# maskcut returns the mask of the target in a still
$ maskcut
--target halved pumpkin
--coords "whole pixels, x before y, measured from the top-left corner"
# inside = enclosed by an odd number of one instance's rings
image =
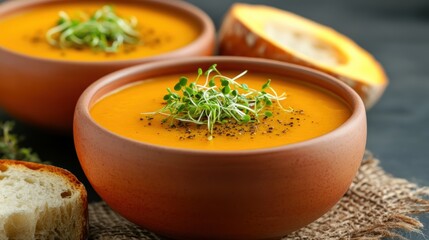
[[[219,54],[224,55],[230,55],[268,58],[302,65],[318,69],[335,77],[351,86],[362,98],[367,108],[372,107],[382,95],[388,82],[387,78],[382,67],[369,53],[345,36],[330,28],[289,12],[271,7],[259,5],[251,5],[238,3],[233,5],[224,19],[219,33]]]

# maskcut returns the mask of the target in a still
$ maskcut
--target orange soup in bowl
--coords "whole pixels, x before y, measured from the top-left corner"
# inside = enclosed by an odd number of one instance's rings
[[[35,7],[28,10],[22,10],[0,20],[0,28],[3,36],[0,40],[0,46],[15,52],[38,57],[63,60],[93,61],[127,60],[153,56],[172,51],[187,45],[196,39],[201,31],[200,27],[182,13],[148,2],[144,4],[127,2],[123,3],[117,1],[112,5],[91,1],[85,2],[81,1],[77,2],[60,1]],[[121,19],[119,25],[129,24],[135,29],[124,29],[134,32],[136,39],[131,39],[133,43],[119,47],[114,54],[110,51],[103,51],[86,47],[65,45],[59,46],[55,45],[56,40],[50,40],[55,44],[50,44],[49,39],[58,37],[53,28],[57,27],[64,23],[64,19],[70,20],[71,25],[80,22],[90,21],[104,9],[109,9]],[[99,26],[101,32],[110,30],[111,25]],[[91,40],[91,45],[106,39],[101,38]],[[61,28],[56,32],[65,32],[73,29],[72,25],[69,29]],[[81,37],[85,32],[85,28],[75,35]],[[85,41],[84,36],[80,39],[74,39],[78,42]],[[74,36],[65,34],[72,40]],[[112,40],[107,38],[106,43]],[[54,30],[51,35],[49,30]]]
[[[265,74],[254,72],[248,72],[243,75],[235,71],[222,71],[222,75],[215,77],[200,76],[197,82],[198,75],[194,73],[168,75],[147,79],[127,85],[105,96],[94,105],[90,112],[93,119],[102,126],[119,135],[147,143],[171,147],[205,150],[242,150],[274,147],[299,142],[317,137],[336,129],[350,117],[351,111],[348,105],[338,97],[319,87],[291,79],[272,74]],[[168,103],[168,96],[187,96],[191,86],[200,84],[203,90],[201,96],[197,94],[191,99],[185,97],[178,100],[173,107],[184,108],[187,103],[191,108],[190,112],[197,111],[191,106],[198,106],[202,109],[213,108],[227,96],[227,101],[231,101],[241,93],[246,98],[245,103],[236,103],[228,102],[223,115],[217,109],[204,115],[202,110],[196,116],[184,120],[186,113],[180,117],[174,118]],[[274,97],[278,96],[280,100],[270,100],[270,104],[265,104],[263,96],[260,104],[266,105],[259,113],[257,117],[253,116],[245,119],[245,115],[257,107],[250,101],[250,94],[245,89],[253,89],[260,94],[269,94]],[[234,86],[230,87],[230,92],[226,95],[220,82],[223,78],[235,79],[237,93],[233,93]],[[218,114],[220,122],[212,124],[211,128],[206,125],[210,122],[208,115]],[[209,99],[210,89],[215,89],[212,93],[218,95],[215,100],[207,104],[203,99]],[[180,83],[179,79],[188,79],[181,89],[176,85]],[[211,79],[218,82],[219,87],[208,83]],[[263,88],[269,78],[269,89]]]

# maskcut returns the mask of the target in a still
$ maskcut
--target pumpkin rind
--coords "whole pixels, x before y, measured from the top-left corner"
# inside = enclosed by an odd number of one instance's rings
[[[357,92],[364,102],[367,109],[371,108],[379,99],[382,95],[387,85],[388,80],[381,65],[370,54],[348,38],[332,29],[291,13],[270,7],[264,6],[255,6],[244,4],[234,4],[225,17],[222,24],[219,35],[219,54],[223,55],[246,56],[272,59],[296,64],[316,69],[331,75],[351,86]],[[274,16],[266,13],[271,11],[279,16],[285,21],[293,21],[298,24],[304,23],[300,30],[309,34],[316,29],[320,32],[330,35],[330,39],[334,38],[335,42],[328,42],[333,46],[342,50],[349,60],[341,66],[329,65],[313,60],[298,53],[288,46],[282,46],[266,34],[262,33],[254,27],[255,20],[240,16],[242,11],[251,11],[252,15],[264,14],[264,21],[269,21]],[[366,69],[366,74],[362,73],[361,69]]]

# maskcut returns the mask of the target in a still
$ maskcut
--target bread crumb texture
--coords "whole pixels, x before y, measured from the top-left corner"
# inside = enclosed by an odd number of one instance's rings
[[[0,161],[0,240],[29,240],[33,239],[68,240],[74,240],[83,239],[87,231],[87,205],[86,192],[82,184],[70,173],[64,170],[49,166],[20,164],[15,161],[11,165],[5,161]]]

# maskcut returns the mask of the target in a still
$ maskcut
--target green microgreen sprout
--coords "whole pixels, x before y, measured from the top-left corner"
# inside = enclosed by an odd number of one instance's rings
[[[62,11],[59,12],[59,18],[57,25],[47,31],[46,38],[50,45],[62,48],[72,47],[76,48],[89,47],[95,50],[99,50],[110,53],[117,52],[120,46],[127,44],[136,44],[140,42],[139,37],[139,33],[136,29],[138,22],[136,18],[132,17],[128,20],[122,18],[116,15],[113,6],[105,5],[94,13],[92,16],[82,12],[80,18],[76,19],[72,19],[66,12]]]
[[[167,93],[163,98],[166,102],[166,106],[155,112],[146,112],[141,114],[159,114],[167,116],[162,122],[166,122],[168,119],[207,125],[209,133],[209,140],[213,139],[213,131],[215,123],[222,124],[230,120],[234,120],[238,123],[242,124],[259,121],[260,116],[269,117],[273,116],[272,112],[266,109],[276,102],[281,109],[291,113],[293,109],[283,107],[279,101],[286,100],[286,93],[279,94],[270,86],[271,80],[269,79],[262,85],[261,90],[252,89],[247,84],[237,82],[239,78],[245,75],[248,71],[245,71],[232,78],[222,75],[218,69],[216,63],[207,69],[203,74],[203,70],[199,67],[196,79],[188,84],[189,79],[182,76],[174,87],[174,92],[169,88],[167,88]],[[204,85],[198,84],[199,80],[204,74],[205,80]],[[219,87],[216,83],[220,83]]]
[[[33,152],[31,148],[23,148],[19,146],[22,139],[22,137],[15,134],[13,131],[15,123],[11,121],[7,121],[5,122],[0,122],[0,159],[7,159],[20,160],[39,163],[50,164],[50,163],[45,161],[41,161],[38,155]]]

